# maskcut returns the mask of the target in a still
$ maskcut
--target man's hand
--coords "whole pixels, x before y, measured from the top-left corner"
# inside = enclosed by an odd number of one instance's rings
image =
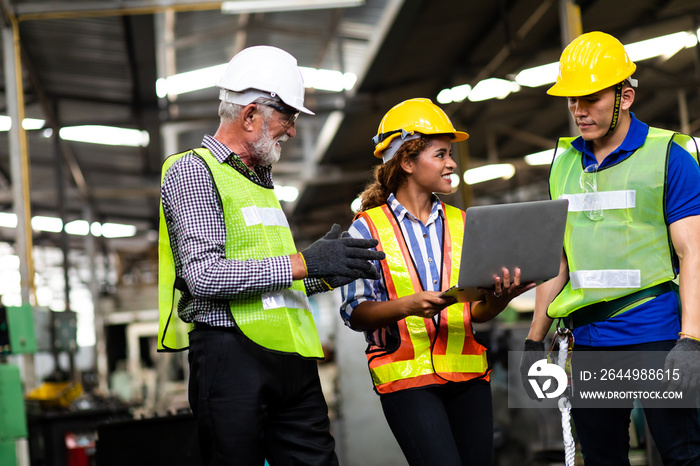
[[[361,239],[349,237],[346,233],[341,234],[341,229],[338,224],[334,224],[330,231],[322,238],[315,242],[305,250],[300,253],[303,258],[310,278],[317,278],[330,279],[333,283],[327,282],[331,287],[341,286],[359,278],[378,279],[380,274],[369,261],[384,259],[385,255],[382,251],[372,251],[368,249],[378,246],[377,239]]]
[[[700,388],[700,341],[690,338],[683,338],[678,340],[676,344],[668,354],[665,363],[665,370],[670,379],[665,388],[676,391],[697,390]],[[674,370],[679,376],[678,380],[674,380]]]
[[[530,368],[535,362],[546,358],[544,341],[537,341],[526,339],[525,342],[519,370],[520,370],[521,381],[522,385],[528,396],[530,398],[536,401],[541,401],[536,395],[528,379],[528,372]]]

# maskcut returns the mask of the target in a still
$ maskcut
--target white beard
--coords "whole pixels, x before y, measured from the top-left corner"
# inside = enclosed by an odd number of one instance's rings
[[[288,138],[286,134],[276,140],[270,137],[268,130],[269,126],[267,121],[264,121],[261,134],[258,140],[253,143],[253,148],[256,158],[257,163],[260,165],[271,165],[275,163],[280,159],[281,153],[281,148],[276,142],[285,142]]]

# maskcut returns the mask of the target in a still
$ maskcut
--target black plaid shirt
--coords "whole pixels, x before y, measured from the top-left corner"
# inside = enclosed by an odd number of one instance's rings
[[[187,322],[197,322],[220,327],[230,327],[235,326],[231,314],[228,301],[290,287],[292,283],[291,263],[288,256],[271,257],[261,260],[231,260],[225,258],[226,231],[224,217],[212,179],[205,162],[197,156],[188,154],[180,158],[166,172],[161,190],[162,203],[173,252],[177,277],[185,279],[189,292],[184,292],[178,304],[178,311],[181,319]],[[207,134],[201,144],[221,163],[228,163],[252,182],[273,189],[271,166],[257,166],[253,172],[229,148]],[[309,294],[327,290],[320,280],[306,279],[305,284]]]

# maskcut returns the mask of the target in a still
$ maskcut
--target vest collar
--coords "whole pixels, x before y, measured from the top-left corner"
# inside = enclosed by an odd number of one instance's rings
[[[614,165],[624,160],[643,145],[645,141],[649,131],[648,125],[642,122],[635,117],[634,113],[630,112],[631,123],[627,134],[621,145],[618,148],[605,158],[599,169]],[[583,166],[586,167],[597,162],[592,150],[591,143],[578,136],[571,144],[575,149],[583,154]]]
[[[412,221],[418,222],[419,220],[403,206],[402,206],[393,193],[391,193],[387,199],[387,203],[400,223],[407,217]],[[431,210],[426,226],[431,224],[439,218],[444,219],[444,212],[442,206],[442,204],[437,196],[433,194],[433,202]]]

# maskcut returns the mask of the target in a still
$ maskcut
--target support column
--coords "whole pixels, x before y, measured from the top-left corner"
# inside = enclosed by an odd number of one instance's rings
[[[16,232],[15,250],[20,260],[21,296],[23,304],[36,305],[35,298],[34,271],[32,253],[32,239],[30,197],[29,192],[29,165],[26,135],[21,123],[24,119],[24,102],[18,26],[14,18],[10,18],[10,24],[3,26],[2,34],[6,90],[6,97],[8,112],[12,122],[12,126],[9,132],[9,153],[12,184],[13,208],[18,220]],[[36,379],[33,354],[23,355],[23,372],[25,390],[29,390],[35,387]]]
[[[562,50],[575,38],[582,34],[582,27],[580,7],[573,2],[573,0],[559,0],[560,12],[560,22],[561,32]],[[569,118],[569,126],[570,136],[578,136],[579,134],[578,128],[572,118]]]
[[[8,111],[12,124],[9,134],[9,153],[13,200],[13,208],[17,218],[15,249],[20,261],[21,298],[23,304],[36,305],[32,251],[31,214],[29,191],[29,166],[26,134],[22,126],[24,115],[24,102],[18,25],[14,17],[6,13],[5,17],[10,20],[2,27],[2,33],[5,79],[5,93]],[[24,391],[28,392],[36,386],[36,374],[33,354],[25,354],[18,357],[22,365]],[[17,466],[26,466],[30,464],[27,438],[18,438],[15,444]]]
[[[109,394],[108,377],[108,369],[106,348],[105,327],[105,320],[102,308],[101,309],[100,288],[97,273],[97,240],[93,233],[86,236],[86,249],[89,259],[90,281],[90,288],[93,302],[95,335],[95,360],[98,382],[98,387],[101,393],[105,395]],[[84,210],[84,217],[92,230],[92,225],[95,220],[93,211],[88,205]]]

